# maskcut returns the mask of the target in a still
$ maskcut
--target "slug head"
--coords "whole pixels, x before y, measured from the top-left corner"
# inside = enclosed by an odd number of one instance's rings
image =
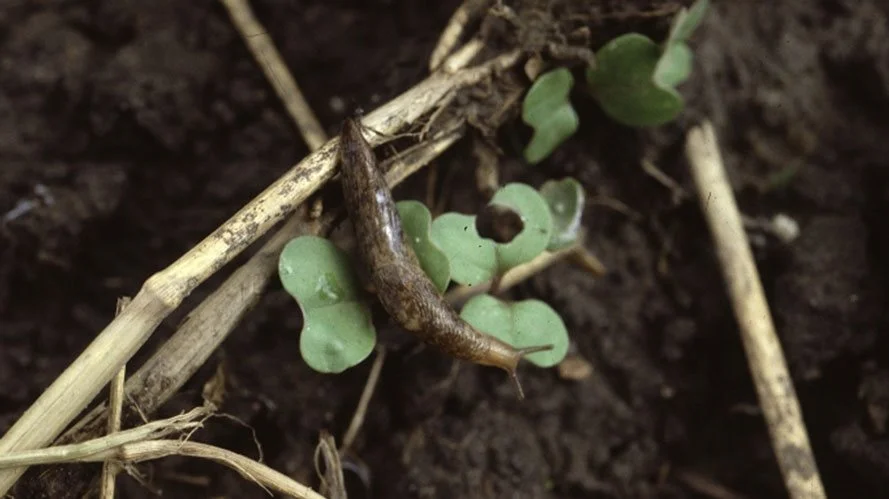
[[[479,363],[501,368],[510,376],[517,390],[517,395],[520,400],[524,400],[524,392],[517,376],[517,368],[521,359],[530,354],[543,351],[551,350],[554,345],[544,345],[521,348],[516,348],[493,337],[488,337],[489,343],[489,347],[484,358],[477,361]]]
[[[527,355],[538,352],[550,350],[553,348],[553,345],[545,345],[516,349],[516,353],[520,359]],[[525,398],[521,384],[517,376],[517,371],[515,367],[511,369],[506,369],[516,388],[519,400],[523,400]]]

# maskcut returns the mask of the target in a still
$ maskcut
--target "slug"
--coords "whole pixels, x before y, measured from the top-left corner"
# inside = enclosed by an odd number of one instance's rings
[[[454,357],[482,365],[497,367],[507,372],[517,388],[520,400],[525,397],[515,372],[520,360],[528,354],[551,349],[552,345],[535,346],[518,349],[490,335],[480,332],[460,317],[446,301],[422,269],[410,243],[406,238],[396,206],[384,176],[379,169],[372,149],[362,134],[360,125],[350,117],[343,124],[339,148],[341,179],[347,212],[354,226],[359,254],[383,307],[398,325],[423,341]]]

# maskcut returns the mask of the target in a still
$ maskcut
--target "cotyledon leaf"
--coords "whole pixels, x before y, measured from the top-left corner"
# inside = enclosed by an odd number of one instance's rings
[[[576,241],[581,227],[581,220],[585,203],[585,194],[583,188],[579,182],[572,178],[563,178],[565,179],[547,181],[540,189],[540,193],[549,206],[553,219],[553,230],[547,248],[549,250],[558,250],[568,247]]]
[[[451,278],[456,282],[466,285],[476,285],[487,281],[493,278],[497,270],[497,258],[494,241],[479,236],[475,223],[475,216],[453,213],[445,213],[434,220],[432,224],[431,237],[437,246],[442,249],[450,262]]]
[[[523,102],[522,117],[524,122],[534,129],[534,133],[524,152],[525,160],[534,165],[547,157],[557,147],[576,132],[579,125],[579,118],[570,101],[569,95],[575,79],[567,68],[558,68],[539,76],[528,91]]]
[[[460,284],[473,285],[488,281],[498,274],[531,260],[543,252],[549,241],[553,223],[548,204],[538,192],[526,184],[512,183],[498,189],[489,204],[507,207],[520,216],[523,226],[519,234],[507,243],[496,243],[490,239],[481,237],[477,229],[475,216],[456,213],[445,213],[432,222],[431,238],[447,257],[450,263],[452,279]]]
[[[641,34],[630,33],[618,37],[610,41],[597,52],[597,66],[588,68],[586,74],[589,88],[606,114],[615,120],[629,126],[653,126],[665,123],[675,118],[684,107],[684,100],[674,88],[659,85],[654,78],[655,69],[661,57],[661,48],[654,42]],[[662,80],[675,81],[679,75],[673,72],[674,68],[668,68],[662,76]]]
[[[545,250],[549,242],[553,227],[553,219],[548,204],[538,191],[525,184],[519,183],[510,183],[499,189],[491,199],[490,204],[504,206],[516,212],[520,216],[524,226],[521,232],[509,242],[495,245],[497,256],[499,271],[504,272],[509,269],[532,260]]]
[[[410,242],[423,270],[432,281],[440,292],[444,292],[451,278],[450,265],[447,255],[433,242],[431,236],[432,218],[427,206],[417,201],[407,200],[398,202],[396,206],[402,221],[404,231]]]
[[[313,236],[300,236],[290,241],[283,250],[279,258],[279,276],[286,291],[296,299],[303,313],[304,324],[300,337],[300,349],[302,357],[313,370],[326,373],[339,373],[362,362],[372,351],[376,341],[376,333],[373,326],[370,308],[362,296],[358,279],[347,255],[328,240]]]
[[[567,329],[558,314],[547,304],[539,300],[527,300],[516,302],[507,302],[486,294],[472,297],[463,307],[460,314],[462,318],[481,331],[485,332],[517,348],[553,344],[552,350],[529,354],[526,358],[538,367],[551,367],[562,361],[567,353],[569,340]]]

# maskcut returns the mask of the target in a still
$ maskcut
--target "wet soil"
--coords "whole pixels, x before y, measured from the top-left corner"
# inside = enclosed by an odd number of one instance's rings
[[[678,122],[653,130],[630,130],[607,120],[586,95],[577,95],[582,128],[542,165],[530,169],[516,160],[527,131],[517,121],[500,129],[504,179],[533,183],[570,174],[583,182],[591,200],[584,214],[591,248],[609,268],[601,280],[562,262],[511,292],[511,296],[544,299],[563,315],[578,354],[592,363],[594,374],[580,381],[562,380],[554,370],[522,370],[527,399],[521,403],[500,371],[453,363],[430,349],[401,348],[390,353],[347,472],[354,497],[654,497],[684,499],[714,497],[716,485],[751,498],[786,498],[706,226],[693,196],[677,196],[640,167],[645,158],[693,192],[681,147],[685,129],[707,116],[714,121],[742,210],[750,217],[790,216],[801,225],[801,237],[788,244],[752,229],[756,255],[828,494],[832,497],[882,497],[889,481],[889,343],[886,338],[889,260],[889,6],[879,0],[798,0],[764,4],[718,1],[693,41],[696,73],[682,88],[689,108]],[[0,350],[0,432],[7,428],[112,318],[117,297],[135,294],[143,281],[194,245],[308,152],[218,2],[58,1],[5,3],[0,9]],[[423,78],[434,43],[458,2],[371,1],[305,2],[259,0],[251,2],[318,115],[331,134],[355,107],[372,109]],[[223,362],[230,382],[224,410],[254,428],[267,464],[307,484],[318,485],[312,458],[320,430],[343,434],[366,379],[369,362],[335,377],[312,372],[299,357],[299,312],[277,282],[194,380],[157,417],[200,404],[202,386]],[[140,466],[144,482],[122,477],[119,497],[267,497],[261,489],[213,463],[172,458]],[[635,28],[662,39],[666,20],[639,14],[665,2],[594,2],[593,42]],[[196,438],[256,457],[252,434],[242,425],[221,419],[209,422]],[[467,140],[438,162],[437,169],[470,176],[474,159]],[[181,321],[182,311],[167,320],[134,362],[144,359]],[[396,191],[397,197],[424,197],[425,178]],[[449,202],[478,196],[474,189],[457,183]],[[220,281],[216,277],[193,293],[194,304]],[[524,46],[535,43],[533,29],[516,38]],[[15,497],[39,497],[32,487]]]

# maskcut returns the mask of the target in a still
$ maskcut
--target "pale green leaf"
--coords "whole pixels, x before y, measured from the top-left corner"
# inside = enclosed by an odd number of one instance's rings
[[[363,361],[373,349],[376,339],[376,333],[371,320],[371,312],[361,293],[361,288],[355,272],[347,255],[326,239],[313,236],[302,236],[292,240],[286,245],[279,258],[278,271],[284,289],[296,299],[303,313],[304,324],[300,339],[300,348],[302,356],[309,366],[320,372],[333,373],[341,372]]]
[[[557,250],[565,248],[573,244],[577,240],[581,227],[581,220],[585,203],[585,194],[583,188],[579,182],[571,177],[560,180],[550,180],[541,187],[540,192],[549,206],[553,219],[553,231],[547,247],[548,250]]]
[[[565,68],[559,68],[540,75],[528,91],[523,102],[522,120],[534,129],[534,133],[524,152],[525,160],[534,165],[549,156],[554,149],[575,133],[579,125],[579,119],[569,100],[569,96],[574,80],[570,71]]]
[[[552,214],[546,201],[539,192],[526,184],[516,183],[510,183],[499,189],[491,199],[490,204],[504,206],[516,212],[521,218],[523,225],[522,231],[508,243],[495,245],[499,272],[504,272],[509,269],[532,260],[545,250],[549,242],[553,224]]]
[[[528,361],[540,367],[551,367],[563,361],[568,349],[569,337],[564,323],[557,313],[547,304],[538,300],[526,300],[518,302],[506,302],[486,294],[470,298],[461,311],[461,317],[479,330],[491,335],[517,348],[547,345],[554,345],[551,350],[534,353],[527,356]]]
[[[396,203],[405,233],[410,242],[423,270],[430,278],[438,290],[442,293],[446,289],[450,280],[450,267],[448,258],[444,253],[431,239],[432,218],[427,206],[417,201],[408,200]]]
[[[684,102],[680,94],[671,88],[665,88],[656,84],[653,74],[661,56],[661,51],[657,44],[646,37],[636,33],[628,33],[612,40],[597,52],[597,67],[587,69],[587,81],[591,91],[607,115],[617,121],[630,126],[656,126],[670,121],[676,117],[683,108]]]
[[[445,254],[450,262],[451,278],[458,283],[466,285],[476,285],[492,279],[496,273],[497,265],[497,257],[493,241],[483,238],[478,234],[475,224],[475,217],[457,213],[445,213],[434,220],[432,224],[431,239]]]

